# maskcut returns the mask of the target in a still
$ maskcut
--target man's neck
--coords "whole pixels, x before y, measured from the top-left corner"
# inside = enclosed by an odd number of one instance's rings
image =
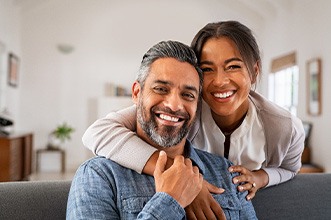
[[[180,142],[180,143],[175,146],[165,147],[163,147],[152,145],[159,150],[162,150],[166,152],[168,157],[171,158],[175,158],[175,156],[180,155],[184,155],[185,144],[186,140],[185,139]]]

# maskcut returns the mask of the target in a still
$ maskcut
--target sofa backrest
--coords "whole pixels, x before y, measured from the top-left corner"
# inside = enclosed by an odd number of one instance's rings
[[[294,179],[285,183],[258,191],[257,195],[252,201],[259,219],[277,220],[316,219],[321,220],[326,219],[330,219],[331,213],[331,174],[298,174]],[[20,220],[24,219],[43,220],[56,220],[65,219],[68,193],[70,188],[70,181],[48,181],[44,182],[14,182],[0,183],[0,220]]]

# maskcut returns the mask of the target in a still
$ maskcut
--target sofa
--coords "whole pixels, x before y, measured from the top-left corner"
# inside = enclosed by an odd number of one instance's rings
[[[302,220],[307,219],[311,220],[316,219],[317,220],[331,219],[331,174],[324,174],[299,174],[292,180],[282,184],[264,189],[259,190],[256,196],[252,201],[259,219],[278,220],[284,220],[289,219],[293,220],[298,219]],[[0,183],[0,220],[52,220],[65,219],[67,199],[71,181],[42,181],[28,182],[12,182]]]

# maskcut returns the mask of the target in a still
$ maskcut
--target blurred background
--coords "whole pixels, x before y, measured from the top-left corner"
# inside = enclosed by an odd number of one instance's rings
[[[225,20],[237,20],[251,28],[261,48],[263,72],[257,91],[291,111],[304,121],[312,125],[309,140],[310,163],[315,164],[326,172],[331,172],[331,124],[331,100],[329,96],[331,88],[327,83],[331,81],[331,42],[331,24],[328,23],[331,9],[331,2],[326,0],[249,0],[184,0],[178,1],[142,0],[138,1],[130,0],[0,0],[0,115],[15,122],[9,129],[9,133],[32,133],[31,173],[36,171],[37,156],[36,151],[48,148],[50,135],[57,127],[65,122],[74,129],[70,139],[61,144],[60,149],[64,151],[65,172],[73,172],[85,160],[93,154],[82,146],[81,137],[88,126],[98,118],[103,117],[107,112],[132,104],[128,96],[143,54],[153,45],[162,40],[176,40],[189,44],[198,30],[209,22]],[[39,151],[39,169],[46,171],[61,170],[59,159],[61,154],[55,156]],[[309,86],[314,76],[320,76],[321,80],[318,84],[320,91],[317,98],[311,99],[309,95],[312,91]],[[316,64],[314,60],[319,60],[321,68]],[[14,56],[9,63],[9,54]],[[14,72],[10,75],[9,68]]]

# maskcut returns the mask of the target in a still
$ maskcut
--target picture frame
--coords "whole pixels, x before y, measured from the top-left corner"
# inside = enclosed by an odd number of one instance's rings
[[[15,54],[11,53],[9,53],[8,64],[8,84],[13,87],[17,87],[18,86],[18,82],[19,66],[19,59]]]
[[[308,114],[312,115],[313,116],[317,116],[321,114],[321,110],[322,106],[321,99],[322,94],[321,93],[321,59],[319,58],[315,58],[308,61],[307,62],[307,92],[308,90],[307,98]]]

